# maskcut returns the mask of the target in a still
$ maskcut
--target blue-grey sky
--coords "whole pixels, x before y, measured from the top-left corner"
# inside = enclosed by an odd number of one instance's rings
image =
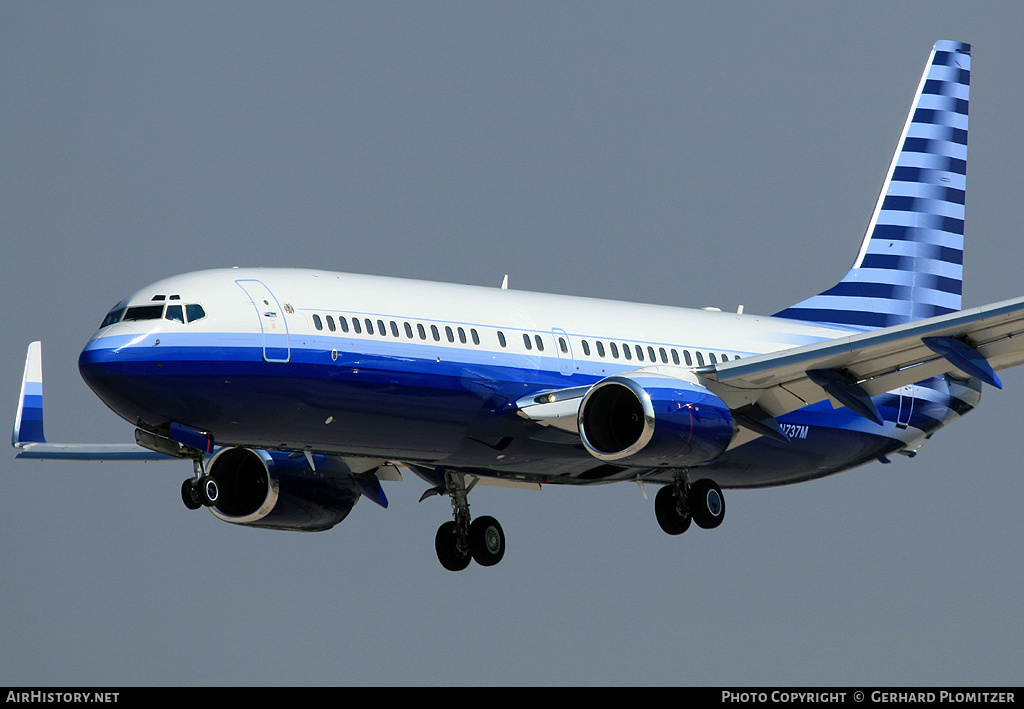
[[[514,288],[768,314],[831,286],[848,269],[856,251],[931,45],[940,38],[973,42],[965,306],[1021,295],[1024,80],[1024,7],[1015,2],[243,3],[0,2],[0,289],[4,309],[0,367],[12,422],[26,345],[42,338],[48,438],[72,441],[130,441],[133,428],[102,406],[77,375],[77,355],[111,304],[156,278],[215,265],[290,265],[496,286],[507,272]],[[415,479],[387,486],[389,510],[364,502],[327,534],[293,534],[235,527],[182,507],[178,491],[190,465],[6,461],[0,471],[0,684],[428,684],[781,684],[816,685],[1019,684],[1024,620],[1024,481],[1019,427],[1024,371],[1003,372],[1004,391],[986,390],[980,409],[935,437],[918,456],[781,489],[727,492],[728,516],[722,528],[667,538],[635,484],[527,492],[486,488],[471,495],[473,513],[495,515],[508,535],[508,552],[499,566],[446,573],[433,555],[433,532],[451,513],[445,498],[416,502],[425,486]]]

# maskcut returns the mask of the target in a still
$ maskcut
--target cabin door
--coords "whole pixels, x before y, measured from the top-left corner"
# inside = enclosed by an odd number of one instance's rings
[[[290,348],[288,328],[281,306],[269,288],[259,280],[247,279],[235,281],[248,296],[254,306],[261,329],[263,345],[263,359],[267,362],[283,363],[290,361]]]

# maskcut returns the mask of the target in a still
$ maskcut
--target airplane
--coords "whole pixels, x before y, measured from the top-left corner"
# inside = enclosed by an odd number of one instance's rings
[[[435,533],[435,550],[442,567],[452,571],[500,563],[507,547],[503,529],[494,517],[470,515],[468,496],[479,483],[538,489],[543,485],[589,485],[625,481],[659,486],[654,500],[655,520],[668,535],[719,527],[726,511],[723,489],[773,486],[815,479],[899,454],[913,457],[934,433],[978,406],[983,385],[1002,387],[996,371],[1024,363],[1024,297],[962,311],[962,294],[970,45],[945,39],[934,45],[854,263],[836,286],[770,316],[630,303],[519,291],[501,287],[458,285],[311,269],[221,268],[173,276],[144,287],[112,307],[78,358],[80,374],[103,403],[135,427],[135,445],[48,443],[43,432],[41,344],[30,344],[12,440],[20,458],[192,461],[192,475],[182,482],[182,500],[189,509],[207,508],[227,523],[281,530],[323,531],[343,521],[361,496],[387,508],[382,482],[416,475],[429,486],[421,498],[448,496],[453,514]]]

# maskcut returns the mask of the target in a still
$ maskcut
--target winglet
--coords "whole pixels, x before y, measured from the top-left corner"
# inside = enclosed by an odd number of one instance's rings
[[[31,342],[28,348],[19,404],[12,433],[12,445],[20,451],[15,457],[19,458],[110,461],[117,460],[148,461],[153,460],[176,460],[173,454],[141,449],[138,445],[106,444],[46,443],[43,427],[42,367],[41,362],[41,341]]]
[[[45,443],[43,424],[42,372],[41,359],[41,341],[33,341],[28,347],[19,403],[12,434],[12,446],[20,448],[27,443]]]

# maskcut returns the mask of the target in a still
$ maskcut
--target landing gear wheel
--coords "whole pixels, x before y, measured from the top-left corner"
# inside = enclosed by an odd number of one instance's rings
[[[657,492],[655,500],[655,510],[657,521],[664,532],[671,535],[678,535],[684,533],[689,528],[691,521],[691,516],[685,503],[685,499],[678,492],[675,485],[665,485]]]
[[[435,548],[439,561],[444,568],[451,571],[459,571],[465,569],[469,564],[472,557],[469,549],[463,549],[460,541],[457,526],[454,521],[449,521],[439,527],[435,536]]]
[[[471,523],[469,531],[469,538],[472,557],[481,566],[492,566],[498,563],[503,557],[505,550],[505,536],[499,523],[493,517],[483,516],[476,519]]]
[[[202,505],[209,507],[215,506],[219,498],[219,487],[215,479],[209,476],[204,476],[198,480],[199,496]]]
[[[184,505],[190,510],[196,510],[202,507],[202,501],[200,500],[199,491],[196,478],[189,478],[183,481],[181,488],[181,494]]]
[[[703,479],[692,484],[689,491],[689,505],[693,520],[700,527],[706,529],[713,529],[720,525],[724,519],[725,509],[724,497],[720,488],[713,480]]]

